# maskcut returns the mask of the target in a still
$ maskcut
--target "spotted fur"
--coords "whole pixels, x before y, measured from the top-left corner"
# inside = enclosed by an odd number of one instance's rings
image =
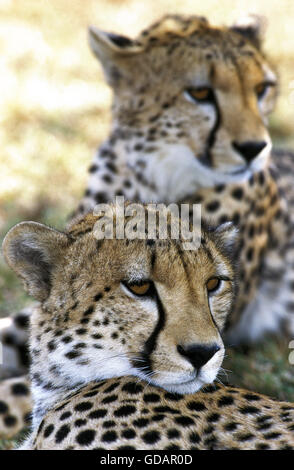
[[[98,203],[109,201],[120,195],[132,200],[174,202],[201,202],[203,214],[218,224],[230,220],[238,225],[241,233],[239,255],[241,260],[239,290],[234,310],[227,322],[227,340],[230,344],[247,343],[260,339],[268,332],[276,333],[284,331],[293,335],[294,277],[293,273],[292,222],[293,188],[292,179],[293,157],[287,153],[277,152],[270,156],[271,145],[266,126],[268,114],[274,106],[276,95],[276,74],[260,48],[260,37],[258,25],[246,27],[212,27],[204,18],[194,17],[167,16],[144,31],[134,40],[102,32],[93,27],[90,32],[90,46],[103,65],[107,79],[114,92],[112,129],[109,137],[96,154],[89,170],[90,177],[85,196],[77,211],[84,214]],[[11,327],[9,348],[3,345],[9,356],[9,369],[0,373],[11,376],[11,368],[18,374],[22,373],[24,360],[19,354],[18,330]],[[187,91],[205,85],[211,87],[214,93],[214,102],[198,103],[192,100]],[[266,146],[253,158],[254,149],[242,155],[236,144],[265,142]],[[268,84],[262,97],[256,96],[256,88],[261,83]]]
[[[18,224],[6,236],[3,246],[5,259],[22,279],[27,290],[41,302],[32,314],[30,344],[32,360],[31,373],[34,402],[33,432],[23,449],[81,449],[85,448],[114,449],[132,448],[139,449],[204,449],[251,448],[290,449],[294,444],[293,405],[274,401],[262,396],[230,387],[211,385],[219,373],[224,354],[224,348],[221,333],[234,302],[236,278],[234,265],[236,232],[230,222],[213,229],[202,224],[200,247],[196,250],[184,250],[184,239],[172,240],[169,234],[166,240],[129,240],[125,239],[97,240],[94,231],[100,216],[87,215],[64,233],[30,222]],[[149,283],[147,293],[142,296],[133,293],[132,286]],[[116,228],[122,220],[113,207]],[[213,279],[218,281],[210,292],[208,284]],[[131,220],[127,216],[124,225]]]
[[[277,402],[262,395],[231,387],[214,384],[193,395],[179,395],[166,392],[147,383],[134,381],[133,377],[124,377],[91,384],[77,392],[74,396],[65,399],[43,419],[35,435],[32,448],[37,450],[64,449],[130,450],[134,449],[149,450],[252,450],[294,450],[294,405],[284,402]]]

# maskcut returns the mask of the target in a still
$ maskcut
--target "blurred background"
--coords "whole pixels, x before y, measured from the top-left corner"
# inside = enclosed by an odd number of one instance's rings
[[[267,23],[264,49],[280,75],[280,95],[277,108],[271,117],[270,125],[274,142],[281,147],[294,147],[294,0],[191,0],[70,0],[0,0],[0,226],[0,239],[13,224],[25,219],[40,221],[62,228],[68,215],[76,206],[85,188],[88,167],[95,149],[109,132],[111,93],[104,81],[100,66],[87,46],[87,26],[92,23],[102,29],[133,36],[163,14],[170,13],[196,14],[206,16],[211,23],[218,25],[230,25],[243,16],[252,13],[263,15]],[[240,371],[232,377],[246,386],[277,396],[294,400],[294,367],[289,365],[288,357],[289,353],[288,345],[268,342],[253,353],[234,353],[232,369]],[[31,302],[22,292],[22,288],[0,258],[0,318]]]

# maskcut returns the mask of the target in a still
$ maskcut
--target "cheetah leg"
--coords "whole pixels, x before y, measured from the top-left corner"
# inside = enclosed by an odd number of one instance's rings
[[[280,254],[273,250],[267,257],[265,265],[261,274],[263,281],[259,287],[256,297],[247,307],[243,313],[239,323],[230,330],[226,339],[227,344],[234,346],[242,344],[250,345],[263,339],[265,335],[270,333],[275,335],[279,335],[283,334],[290,339],[294,339],[294,248],[288,246],[285,250],[287,254]]]
[[[18,434],[22,430],[30,424],[32,408],[32,399],[30,389],[30,382],[28,376],[24,376],[0,381],[0,438],[10,439]]]

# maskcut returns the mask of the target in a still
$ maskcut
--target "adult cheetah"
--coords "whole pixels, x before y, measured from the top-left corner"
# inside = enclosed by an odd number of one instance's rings
[[[294,449],[294,405],[275,401],[263,396],[230,387],[211,385],[219,373],[224,355],[224,346],[221,335],[228,314],[233,306],[237,280],[235,273],[235,245],[236,231],[230,222],[213,229],[202,223],[200,244],[196,250],[186,250],[184,237],[173,239],[171,233],[175,219],[169,213],[167,239],[145,235],[144,239],[129,238],[97,239],[97,224],[106,217],[91,214],[75,222],[67,232],[62,233],[33,222],[24,222],[11,229],[3,243],[5,259],[23,281],[26,290],[40,302],[31,319],[32,392],[34,397],[33,432],[23,449],[226,449]],[[125,232],[135,213],[129,212],[126,217],[112,207],[113,227],[124,226]],[[144,223],[155,210],[145,206],[143,210]],[[176,219],[182,229],[182,221]],[[128,376],[137,377],[137,382]]]

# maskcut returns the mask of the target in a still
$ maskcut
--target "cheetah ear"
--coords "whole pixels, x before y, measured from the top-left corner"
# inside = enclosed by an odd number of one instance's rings
[[[143,51],[143,47],[138,42],[127,37],[111,33],[105,32],[93,26],[90,26],[88,32],[89,32],[88,37],[91,50],[101,63],[104,69],[105,74],[109,84],[112,85],[120,78],[120,72],[124,67],[128,58],[137,54]]]
[[[4,257],[7,263],[23,281],[26,291],[38,300],[43,301],[47,298],[50,292],[52,271],[55,265],[62,259],[64,252],[69,240],[67,235],[38,223],[32,222],[22,222],[13,227],[8,233],[4,239],[2,246]]]
[[[250,15],[240,19],[237,23],[230,28],[233,32],[234,31],[238,33],[247,39],[252,42],[255,47],[260,50],[261,48],[266,28],[266,18],[262,16],[256,15]]]
[[[224,249],[225,253],[229,258],[234,258],[235,252],[239,238],[239,232],[235,225],[231,222],[227,222],[218,226],[214,231],[216,238],[219,242],[221,247]]]

